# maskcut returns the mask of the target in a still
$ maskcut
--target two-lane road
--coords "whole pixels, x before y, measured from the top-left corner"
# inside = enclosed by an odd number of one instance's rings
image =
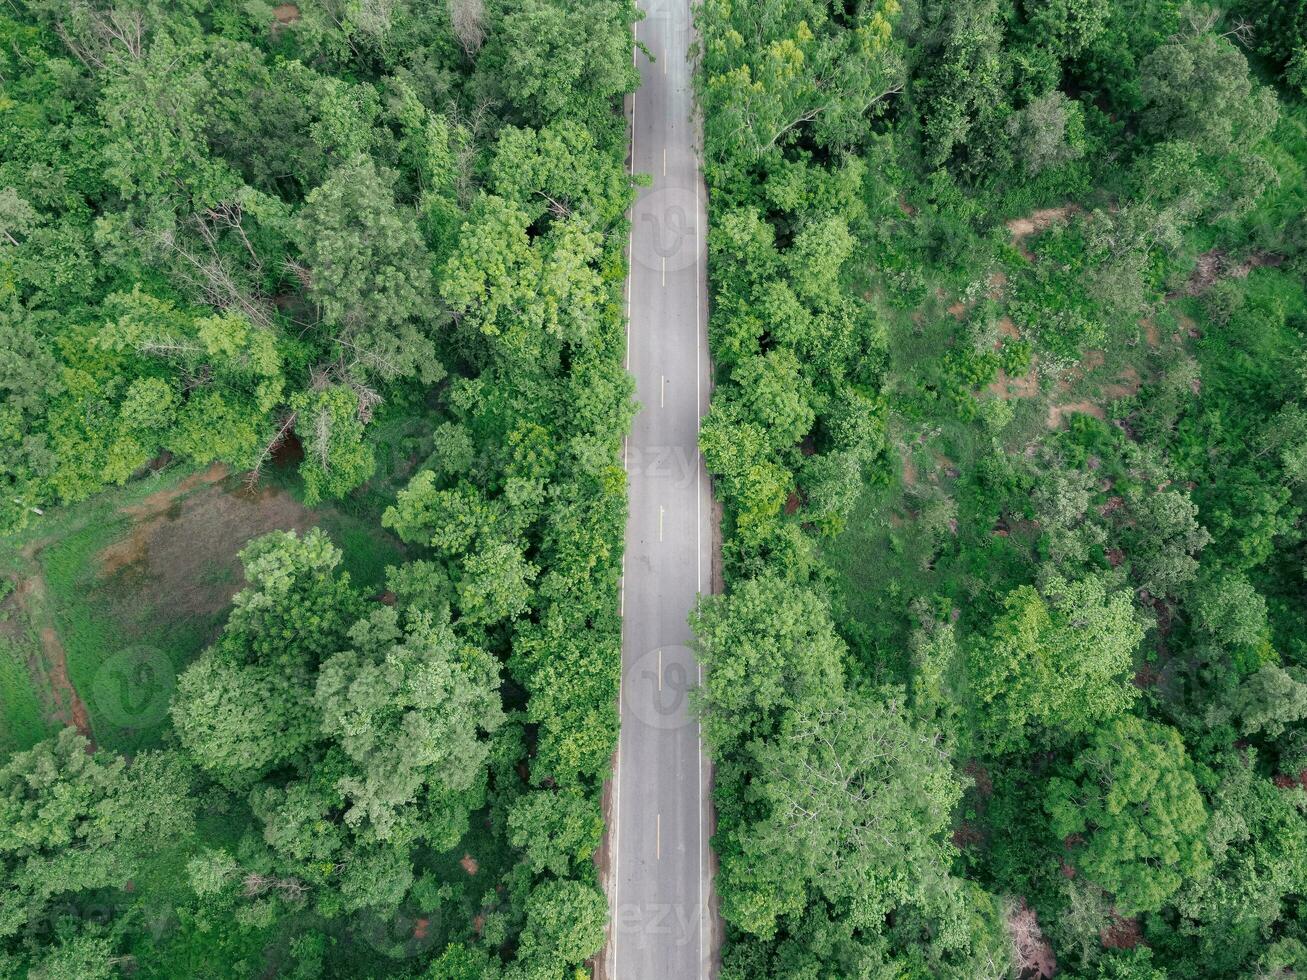
[[[628,369],[635,378],[640,406],[626,450],[630,505],[623,580],[623,675],[620,706],[621,723],[609,844],[612,923],[604,963],[607,980],[693,980],[712,976],[715,950],[709,855],[711,775],[686,694],[700,679],[687,620],[699,592],[712,589],[710,485],[698,453],[698,425],[709,404],[709,358],[706,340],[705,197],[699,168],[689,50],[693,34],[688,0],[642,0],[646,16],[637,26],[638,39],[654,58],[635,52],[643,80],[631,103],[631,170],[652,176],[633,210],[629,282]]]

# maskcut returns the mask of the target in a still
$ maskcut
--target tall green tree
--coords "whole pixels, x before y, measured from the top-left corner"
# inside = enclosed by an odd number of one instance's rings
[[[1207,812],[1181,737],[1175,729],[1128,715],[1109,721],[1092,735],[1086,747],[1078,753],[1064,776],[1056,776],[1048,782],[1045,804],[1054,834],[1071,847],[1071,862],[1092,880],[1114,895],[1116,907],[1125,914],[1159,910],[1186,881],[1198,881],[1211,870],[1206,841]]]
[[[983,744],[995,752],[1018,751],[1040,745],[1061,744],[1089,733],[1130,707],[1137,693],[1127,679],[1133,655],[1144,634],[1127,592],[1111,592],[1103,577],[1089,577],[1072,583],[1054,576],[1041,593],[1030,586],[1020,586],[1004,599],[1005,608],[987,637],[973,641],[967,655],[968,689],[975,723]]]
[[[910,719],[900,691],[884,695],[854,694],[800,707],[788,716],[775,737],[751,746],[756,768],[746,797],[760,817],[727,836],[726,847],[732,858],[720,877],[724,916],[739,928],[766,938],[773,934],[779,916],[799,914],[815,893],[837,907],[847,908],[853,927],[873,929],[897,906],[917,901],[947,878],[952,854],[944,837],[962,789],[935,734]]]

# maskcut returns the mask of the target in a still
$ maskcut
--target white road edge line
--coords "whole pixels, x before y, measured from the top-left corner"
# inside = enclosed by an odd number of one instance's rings
[[[616,917],[620,884],[620,814],[622,741],[621,714],[624,692],[624,643],[625,621],[624,613],[626,552],[623,548],[621,583],[619,593],[619,673],[618,710],[619,728],[616,750],[614,786],[612,842],[612,882],[613,890],[610,914],[610,980],[617,980],[617,953],[619,933]],[[626,286],[626,344],[624,368],[629,373],[631,333],[630,327],[633,272],[634,227],[635,205],[633,201],[631,227],[628,233],[627,255],[628,271]],[[632,92],[628,171],[628,178],[633,176],[634,168],[637,100]],[[633,66],[638,66],[638,20],[632,24],[633,54]],[[623,455],[623,468],[629,479],[629,435],[624,438]]]
[[[696,567],[697,591],[702,594],[702,552],[701,529],[702,505],[701,480],[703,465],[702,454],[697,445],[697,432],[702,408],[701,395],[701,343],[702,339],[700,253],[701,244],[700,221],[699,178],[697,173],[693,176],[695,192],[695,242],[696,374],[696,415],[700,417],[696,422]],[[705,888],[703,868],[705,817],[703,805],[703,750],[701,721],[696,720],[698,748],[699,842],[699,902],[698,929],[700,974],[709,973],[704,952]],[[702,687],[702,668],[696,655],[697,684]]]

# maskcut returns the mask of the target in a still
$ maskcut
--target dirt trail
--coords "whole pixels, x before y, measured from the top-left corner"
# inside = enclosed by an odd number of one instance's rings
[[[50,693],[47,705],[47,718],[66,726],[72,724],[90,743],[93,751],[94,743],[88,710],[69,678],[66,654],[57,631],[50,624],[38,628],[42,662],[38,665],[29,664],[29,669],[36,667],[37,691]],[[40,574],[32,574],[21,581],[16,592],[30,619],[38,608],[44,612],[47,595],[45,583]]]

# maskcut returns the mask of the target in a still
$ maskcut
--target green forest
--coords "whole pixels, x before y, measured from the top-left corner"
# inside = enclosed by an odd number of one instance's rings
[[[0,975],[55,980],[246,977],[579,980],[593,976],[611,912],[600,864],[623,664],[619,596],[627,505],[622,447],[638,405],[625,365],[629,211],[647,177],[629,170],[625,100],[639,85],[638,5],[620,0],[4,0],[0,24]],[[714,769],[722,980],[1294,979],[1307,967],[1307,0],[700,0],[693,51],[708,205],[709,331],[715,387],[699,442],[721,511],[722,594],[702,597],[691,619],[704,679],[692,698]]]
[[[698,19],[710,226],[711,341],[718,384],[701,442],[724,512],[725,595],[702,601],[694,618],[706,677],[698,702],[717,769],[719,891],[727,932],[723,978],[1288,978],[1307,975],[1307,373],[1307,6],[1298,0],[1254,0],[1210,7],[1162,0],[875,0],[837,5],[807,0],[704,0]]]
[[[0,788],[0,975],[29,977],[570,977],[603,945],[607,905],[592,857],[604,832],[599,795],[616,739],[620,632],[616,605],[626,501],[619,449],[634,406],[623,366],[626,212],[634,196],[621,100],[638,82],[630,41],[637,10],[628,0],[492,0],[265,3],[260,0],[38,0],[0,4],[0,520],[4,526],[4,749]],[[46,698],[24,675],[44,655],[47,672],[85,702],[42,724]],[[139,561],[140,536],[195,568],[192,582]],[[235,543],[235,518],[265,532]]]

